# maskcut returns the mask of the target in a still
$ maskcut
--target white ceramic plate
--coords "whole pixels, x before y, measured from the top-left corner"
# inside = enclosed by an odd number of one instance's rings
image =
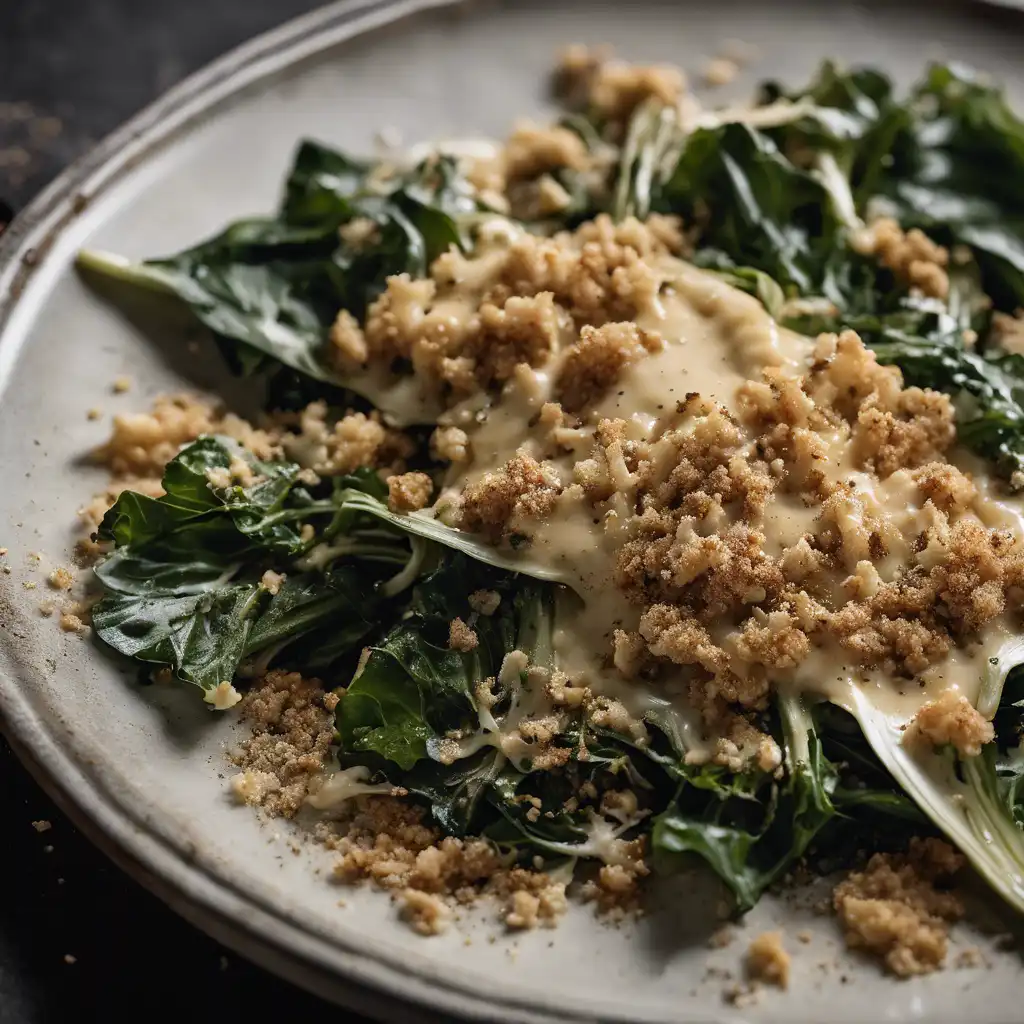
[[[505,133],[514,117],[541,111],[544,79],[556,47],[570,41],[612,42],[629,58],[674,61],[694,69],[729,36],[758,45],[763,59],[721,97],[746,92],[756,78],[775,74],[800,83],[827,54],[880,64],[905,81],[931,56],[956,56],[993,70],[1019,95],[1021,26],[1014,14],[980,14],[976,7],[888,2],[865,7],[846,2],[626,2],[611,4],[533,0],[469,7],[444,0],[349,0],[293,23],[226,57],[146,111],[61,178],[17,220],[0,245],[0,538],[13,573],[0,577],[0,709],[5,730],[22,757],[80,825],[125,867],[192,921],[265,965],[341,1003],[390,1020],[435,1021],[442,1015],[505,1022],[821,1021],[910,1020],[997,1022],[1019,1019],[1020,961],[1007,953],[993,955],[991,970],[955,971],[901,984],[881,978],[874,967],[844,958],[834,924],[811,913],[811,901],[766,901],[750,916],[746,937],[772,924],[814,932],[811,945],[797,946],[790,993],[767,993],[755,1008],[736,1009],[722,1002],[723,979],[706,968],[737,971],[742,945],[708,954],[718,890],[703,874],[674,880],[658,891],[650,916],[637,927],[597,927],[589,910],[576,908],[560,928],[492,942],[494,917],[468,915],[456,931],[425,941],[398,924],[390,901],[376,892],[340,893],[314,872],[325,864],[314,849],[299,855],[225,796],[223,751],[232,737],[230,719],[209,713],[185,688],[136,687],[129,671],[37,613],[45,578],[30,552],[43,552],[42,569],[68,560],[76,508],[100,483],[80,457],[104,437],[106,426],[86,421],[87,408],[142,409],[155,394],[189,385],[224,389],[218,364],[186,357],[177,326],[133,319],[82,284],[70,267],[75,251],[86,244],[141,257],[178,250],[234,218],[271,209],[294,143],[302,134],[367,152],[379,127],[396,127],[408,142],[439,136]],[[113,397],[109,382],[127,372],[138,385],[128,395]],[[979,941],[966,926],[957,933],[960,947]]]

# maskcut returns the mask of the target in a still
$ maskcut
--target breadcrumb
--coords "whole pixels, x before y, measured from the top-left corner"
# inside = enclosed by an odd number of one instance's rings
[[[451,649],[463,652],[468,652],[477,648],[479,644],[478,634],[472,629],[460,618],[455,618],[450,622],[449,645]]]
[[[760,934],[752,941],[748,949],[746,959],[746,970],[751,979],[778,986],[783,989],[788,988],[790,974],[791,960],[783,945],[781,932],[771,931]]]
[[[949,262],[948,250],[936,244],[917,228],[905,233],[893,218],[880,218],[861,231],[851,236],[851,246],[861,254],[876,257],[881,265],[888,267],[905,283],[928,296],[944,299],[949,292],[949,280],[946,268]]]
[[[484,616],[491,616],[496,612],[501,602],[501,595],[497,591],[485,590],[476,590],[469,595],[468,602],[472,610]]]
[[[452,912],[445,902],[436,895],[416,889],[408,888],[399,893],[402,904],[402,914],[414,930],[425,936],[438,935],[446,930],[452,917]]]
[[[61,614],[59,622],[61,629],[65,632],[81,633],[87,628],[85,624],[79,616],[70,612],[66,612]]]
[[[669,65],[634,65],[611,59],[609,49],[589,50],[585,47],[575,46],[563,50],[556,75],[561,93],[571,105],[588,106],[598,117],[615,125],[624,125],[638,105],[650,99],[669,106],[679,101],[686,87],[686,77],[680,69]]]
[[[963,916],[964,908],[959,896],[945,888],[964,862],[963,858],[944,842],[930,838],[912,840],[907,854],[874,854],[863,872],[854,872],[834,890],[833,904],[844,929],[847,945],[854,949],[862,949],[881,958],[890,972],[900,977],[929,973],[942,967],[947,952],[949,923]]]
[[[51,587],[57,590],[66,591],[70,590],[74,583],[74,577],[70,570],[64,567],[58,567],[49,575],[48,580]]]
[[[354,884],[366,880],[399,894],[404,904],[413,903],[404,917],[421,934],[435,934],[433,926],[450,919],[440,907],[472,902],[482,896],[494,896],[502,903],[501,917],[507,927],[518,929],[539,923],[552,924],[566,911],[565,885],[544,874],[519,867],[504,867],[496,849],[487,840],[443,837],[428,823],[424,808],[389,797],[359,797],[350,803],[350,816],[335,823],[325,823],[318,833],[323,844],[340,854],[333,873],[336,882]],[[536,899],[536,918],[532,914],[533,902],[515,894],[521,892]],[[517,907],[529,914],[508,920],[509,914],[515,915]]]
[[[469,439],[467,433],[460,428],[439,426],[432,434],[430,442],[430,450],[433,457],[438,460],[459,463],[467,461],[469,457]]]
[[[308,680],[297,674],[272,669],[242,700],[240,706],[241,717],[253,726],[253,734],[231,753],[230,760],[243,771],[232,782],[232,789],[240,800],[260,807],[273,816],[293,817],[303,805],[313,782],[324,773],[326,756],[333,738],[333,717],[327,706],[327,696],[318,680]]]
[[[505,169],[507,177],[511,181],[536,178],[546,172],[563,168],[582,170],[587,164],[587,149],[579,134],[562,126],[544,127],[528,122],[520,122],[506,143],[504,150]]]
[[[599,328],[586,325],[581,329],[579,340],[569,349],[561,367],[556,384],[556,396],[567,411],[575,412],[591,404],[614,385],[622,371],[631,363],[650,353],[660,351],[664,346],[664,342],[659,335],[638,329],[633,322],[606,324]]]
[[[388,505],[392,512],[405,512],[423,509],[429,504],[433,488],[433,482],[427,474],[422,472],[410,472],[403,474],[389,477],[387,483],[389,492]]]
[[[329,332],[330,347],[328,356],[337,369],[342,372],[350,372],[366,363],[369,353],[364,333],[355,319],[347,310],[340,310]]]
[[[628,218],[617,224],[603,214],[575,231],[545,238],[527,234],[517,235],[500,250],[470,259],[453,250],[435,260],[428,279],[412,280],[407,274],[388,278],[386,290],[368,309],[364,331],[370,361],[389,367],[405,360],[424,393],[451,405],[479,391],[496,389],[512,378],[522,364],[539,369],[554,358],[572,327],[629,321],[646,309],[657,309],[660,273],[649,261],[684,245],[677,218],[654,216],[643,222]],[[440,457],[463,461],[461,436],[445,426],[435,433],[434,445]]]
[[[337,420],[331,418],[325,401],[313,401],[299,414],[295,426],[280,437],[280,443],[287,455],[320,476],[342,475],[363,467],[384,468],[400,474],[404,468],[404,460],[412,451],[412,443],[404,434],[384,425],[378,413],[349,412]]]
[[[904,743],[926,742],[935,747],[953,745],[961,755],[971,757],[979,755],[984,744],[994,741],[994,726],[978,712],[966,697],[951,689],[920,708],[904,735]]]
[[[260,582],[263,589],[273,596],[277,596],[286,579],[286,575],[272,570],[266,570],[261,578]]]
[[[718,87],[730,84],[737,78],[740,69],[735,60],[724,57],[716,57],[707,62],[702,71],[702,78],[705,84],[712,87]]]
[[[557,479],[550,468],[538,462],[526,452],[520,452],[499,470],[485,474],[481,479],[465,488],[461,497],[460,510],[461,527],[469,531],[484,533],[496,539],[517,530],[525,532],[525,521],[546,516],[553,510],[560,489]]]

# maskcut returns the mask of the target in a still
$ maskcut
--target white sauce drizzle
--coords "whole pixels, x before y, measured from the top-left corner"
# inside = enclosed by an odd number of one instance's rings
[[[629,366],[580,430],[568,434],[569,451],[552,461],[564,484],[571,481],[572,466],[594,446],[594,427],[600,418],[625,418],[636,437],[653,434],[671,422],[677,404],[693,391],[735,410],[738,387],[772,366],[794,375],[806,371],[812,341],[778,326],[756,299],[729,286],[717,277],[670,256],[651,261],[663,277],[657,300],[635,318],[639,327],[660,332],[666,348]],[[641,613],[615,585],[615,554],[623,539],[614,531],[614,509],[600,518],[587,504],[563,496],[553,514],[531,527],[530,562],[549,565],[570,582],[576,595],[560,600],[555,645],[558,664],[575,682],[621,702],[635,718],[653,710],[670,715],[682,738],[697,751],[707,748],[697,714],[683,697],[685,670],[681,669],[678,682],[626,680],[609,664],[613,630],[636,628]],[[778,674],[777,687],[812,691],[851,708],[854,686],[871,693],[873,701],[909,719],[925,700],[952,686],[974,700],[985,661],[1006,641],[1008,625],[1003,621],[989,628],[977,645],[955,649],[948,658],[914,681],[895,680],[851,664],[836,642],[825,639],[797,669]],[[828,439],[833,454],[825,468],[832,479],[853,483],[853,493],[835,521],[854,552],[866,544],[869,524],[886,538],[889,554],[872,566],[867,556],[851,556],[847,569],[870,585],[893,579],[899,567],[914,557],[907,543],[923,529],[927,516],[908,473],[899,470],[883,481],[853,468],[847,429]],[[558,353],[544,369],[520,374],[508,383],[499,401],[484,409],[478,398],[446,412],[440,422],[460,426],[471,435],[472,462],[453,467],[436,508],[442,509],[469,483],[500,467],[520,449],[540,457],[543,442],[530,425],[544,403],[551,400],[561,357]],[[821,507],[808,508],[792,495],[776,493],[762,522],[768,554],[776,554],[814,529]],[[981,465],[959,451],[953,461],[972,472],[981,492],[974,509],[985,526],[1004,526],[1024,534],[1024,514],[1018,505],[996,498]],[[467,285],[478,286],[490,271],[481,261],[465,261]],[[503,727],[482,742],[502,746]]]

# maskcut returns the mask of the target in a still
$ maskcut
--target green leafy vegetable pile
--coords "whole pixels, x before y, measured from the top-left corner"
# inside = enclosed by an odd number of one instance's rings
[[[227,362],[237,374],[248,375],[283,367],[316,381],[361,392],[366,386],[342,375],[329,359],[328,331],[341,308],[361,318],[368,304],[384,289],[387,276],[404,273],[423,278],[431,261],[454,245],[466,246],[468,229],[479,207],[453,160],[442,156],[394,178],[380,178],[374,165],[352,159],[309,140],[298,148],[277,216],[238,221],[213,238],[172,257],[135,263],[113,254],[86,250],[78,256],[79,267],[129,284],[178,296],[213,334]],[[348,241],[338,231],[358,218],[369,229]],[[364,397],[377,400],[379,392],[372,387]]]
[[[161,667],[207,693],[279,665],[319,677],[337,690],[337,756],[341,767],[361,766],[425,802],[438,825],[451,835],[484,835],[512,854],[549,861],[607,856],[619,841],[649,835],[656,862],[669,867],[701,860],[719,875],[744,910],[808,853],[824,857],[855,847],[852,836],[897,836],[935,824],[949,835],[1005,898],[1024,911],[1024,693],[1024,644],[1011,645],[986,682],[983,712],[994,716],[998,740],[980,758],[959,759],[949,750],[916,760],[901,746],[898,725],[864,699],[854,717],[826,704],[781,697],[762,722],[782,749],[782,765],[742,770],[694,764],[670,714],[648,713],[646,743],[594,726],[578,711],[564,710],[556,746],[565,752],[561,766],[549,771],[503,743],[536,685],[511,656],[522,651],[531,665],[556,670],[551,636],[567,599],[556,572],[502,555],[434,518],[390,512],[386,487],[369,470],[308,486],[290,461],[260,462],[226,438],[205,437],[186,448],[167,466],[161,499],[125,492],[108,512],[98,533],[111,551],[96,571],[104,593],[92,616],[98,637],[125,656]],[[551,231],[606,210],[616,216],[676,213],[695,231],[695,262],[758,297],[776,318],[803,333],[853,328],[910,382],[943,390],[956,399],[959,437],[1017,486],[1024,471],[1024,357],[1001,350],[992,337],[993,314],[1024,308],[1024,127],[996,88],[963,68],[934,66],[906,99],[876,70],[841,71],[826,63],[808,88],[793,94],[770,82],[761,97],[779,116],[687,130],[673,111],[646,104],[636,112],[606,187],[593,191],[569,174],[560,182],[572,199],[558,222],[529,227]],[[423,276],[432,260],[453,245],[471,249],[473,223],[482,210],[455,161],[442,157],[385,179],[374,166],[306,141],[298,150],[277,215],[234,223],[218,236],[173,257],[135,264],[106,254],[82,253],[83,267],[178,296],[213,333],[230,365],[239,373],[275,370],[289,388],[304,377],[330,388],[358,388],[327,357],[329,328],[340,308],[359,318],[393,273]],[[923,230],[954,253],[947,300],[924,299],[851,245],[851,236],[878,210]],[[612,819],[602,811],[601,794],[625,785],[638,795],[637,811]],[[449,648],[447,630],[456,616],[473,626],[480,644],[468,653]],[[244,459],[257,482],[218,487],[209,480]],[[502,598],[493,616],[473,611],[467,595],[490,590]],[[600,144],[600,125],[580,115],[565,122],[593,146]],[[351,242],[340,229],[361,217],[373,223],[372,241]],[[494,680],[491,699],[481,700],[481,681]]]
[[[826,63],[806,90],[789,94],[773,82],[762,87],[762,102],[791,104],[780,125],[762,130],[737,122],[698,130],[678,141],[679,161],[648,186],[647,204],[653,209],[679,213],[700,226],[695,262],[722,272],[730,282],[757,295],[788,326],[808,334],[851,327],[876,350],[880,360],[900,367],[908,384],[932,387],[956,396],[960,439],[994,464],[1009,479],[1024,467],[1024,360],[990,342],[993,312],[1014,313],[1024,306],[1024,201],[1016,184],[1024,170],[1024,123],[1012,113],[1000,91],[966,68],[934,65],[906,100],[900,100],[885,75],[865,68],[845,73]],[[945,303],[916,296],[888,270],[850,247],[851,233],[873,214],[893,215],[904,229],[919,228],[951,251],[950,294]],[[807,313],[817,305],[828,312]]]

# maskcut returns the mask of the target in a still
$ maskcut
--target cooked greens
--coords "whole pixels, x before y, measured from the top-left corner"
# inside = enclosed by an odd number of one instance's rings
[[[233,371],[244,376],[281,366],[337,387],[361,387],[340,373],[329,358],[328,332],[340,308],[359,316],[384,287],[387,276],[403,273],[422,278],[432,260],[453,245],[467,245],[467,230],[479,208],[453,160],[442,156],[392,179],[375,178],[375,166],[354,160],[308,140],[298,148],[277,216],[237,221],[217,236],[172,257],[135,263],[113,254],[87,250],[78,255],[79,267],[133,285],[178,296],[212,333]],[[363,230],[348,240],[338,230],[358,219]],[[374,399],[378,393],[373,389],[365,396]]]
[[[653,185],[652,209],[678,213],[699,226],[695,262],[724,273],[730,282],[758,296],[786,324],[803,333],[852,328],[877,351],[880,360],[901,367],[908,383],[942,390],[956,397],[959,437],[1011,479],[1024,465],[1024,360],[1004,352],[989,337],[993,309],[1012,313],[1024,305],[1024,204],[1015,183],[1024,169],[1024,123],[1010,110],[1000,89],[964,67],[935,65],[902,102],[885,75],[868,68],[842,72],[827,62],[807,89],[790,94],[772,82],[762,88],[763,103],[791,102],[791,115],[770,129],[735,123],[699,129],[679,139],[679,161]],[[944,302],[920,298],[888,270],[855,250],[850,237],[870,214],[889,213],[906,229],[918,227],[951,250],[950,295]],[[665,145],[653,142],[652,160]]]
[[[428,805],[436,823],[450,835],[482,835],[522,859],[625,858],[630,841],[647,836],[657,864],[670,869],[699,859],[712,868],[745,911],[800,861],[853,845],[850,837],[938,826],[1006,899],[1024,910],[1024,775],[1021,655],[1015,643],[989,675],[981,710],[996,721],[996,742],[974,759],[943,750],[921,759],[902,746],[899,725],[862,695],[850,712],[788,694],[776,696],[757,722],[779,747],[781,761],[728,768],[690,750],[670,714],[647,712],[642,739],[593,724],[577,705],[559,708],[547,761],[513,735],[559,669],[553,638],[559,617],[572,607],[571,575],[452,528],[436,510],[408,513],[389,508],[387,486],[370,470],[313,482],[290,460],[260,461],[226,437],[202,437],[167,464],[160,499],[125,491],[107,514],[97,536],[111,548],[96,573],[104,592],[92,615],[97,635],[115,650],[211,692],[278,666],[317,676],[338,693],[335,717],[338,763],[404,789]],[[1018,489],[1024,480],[1024,356],[1003,350],[992,332],[993,314],[1024,308],[1024,127],[994,86],[962,68],[935,65],[905,99],[881,72],[824,65],[808,87],[795,93],[769,82],[760,98],[773,117],[687,123],[677,111],[649,101],[635,112],[601,187],[564,168],[555,179],[567,197],[559,215],[524,227],[546,233],[605,211],[617,217],[678,214],[693,236],[695,263],[756,297],[779,322],[807,334],[851,328],[910,384],[935,388],[954,397],[959,437]],[[346,387],[382,406],[380,390],[343,372],[329,357],[329,329],[340,309],[360,320],[391,274],[423,277],[433,260],[452,246],[472,250],[474,223],[486,213],[456,160],[442,156],[397,174],[307,141],[298,148],[276,216],[237,222],[212,239],[170,258],[134,263],[102,253],[82,253],[82,267],[179,297],[211,331],[234,370],[245,374],[285,367],[296,375],[276,378],[284,391],[309,377],[339,401]],[[948,295],[928,298],[860,248],[856,235],[877,211],[924,231],[951,251]],[[607,146],[599,123],[578,115],[563,122],[594,151]],[[626,783],[639,798],[630,810],[613,814],[601,799]],[[473,627],[477,645],[464,651],[448,642],[454,618]],[[476,591],[499,599],[487,615],[469,603]]]
[[[92,612],[97,636],[116,650],[141,661],[170,667],[179,678],[208,690],[232,679],[244,659],[281,651],[305,640],[303,666],[326,667],[369,634],[392,589],[387,585],[419,554],[403,532],[387,527],[350,504],[357,496],[380,495],[381,483],[373,473],[340,478],[315,496],[298,481],[299,466],[285,462],[260,462],[228,438],[203,437],[169,462],[162,482],[166,495],[155,499],[126,490],[107,513],[98,534],[114,548],[95,571],[105,593]],[[228,472],[234,460],[241,460],[256,477],[247,487],[235,482],[220,487],[215,472]],[[286,576],[279,586],[262,581],[268,569]],[[320,643],[309,642],[321,631]]]

